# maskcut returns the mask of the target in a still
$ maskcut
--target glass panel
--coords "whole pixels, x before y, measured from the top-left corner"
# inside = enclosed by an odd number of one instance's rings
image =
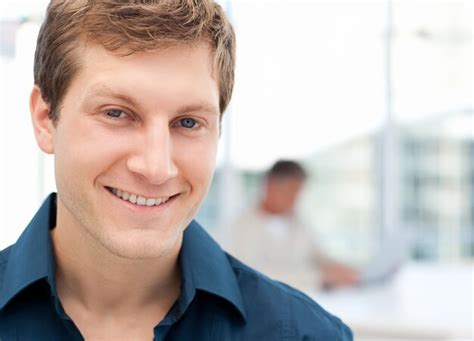
[[[393,66],[394,110],[399,121],[408,122],[427,116],[437,115],[458,110],[472,109],[473,79],[472,58],[473,6],[472,2],[467,0],[439,1],[400,1],[394,1],[393,10],[394,31]]]
[[[473,7],[471,1],[394,1],[394,10],[393,84],[394,110],[400,126],[401,180],[401,223],[410,229],[415,237],[414,256],[418,258],[441,259],[457,259],[473,256],[473,239],[474,221],[473,170],[474,160],[472,154],[474,135],[474,126],[472,106],[473,81],[472,76],[472,19]]]
[[[231,114],[231,158],[234,165],[246,169],[263,169],[278,157],[307,158],[318,150],[346,141],[352,137],[367,133],[379,127],[384,109],[384,47],[383,43],[384,7],[383,2],[293,1],[232,1],[232,15],[236,26],[238,45],[236,85]]]

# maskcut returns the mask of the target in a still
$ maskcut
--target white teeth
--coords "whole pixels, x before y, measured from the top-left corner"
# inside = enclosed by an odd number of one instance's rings
[[[146,203],[147,199],[141,196],[138,196],[137,201],[137,205],[143,206],[147,204]]]
[[[128,192],[113,188],[111,190],[113,194],[120,198],[124,200],[140,206],[146,206],[148,207],[157,206],[161,204],[166,203],[169,199],[169,197],[155,198],[147,198],[142,196],[138,196],[135,194],[131,194]]]

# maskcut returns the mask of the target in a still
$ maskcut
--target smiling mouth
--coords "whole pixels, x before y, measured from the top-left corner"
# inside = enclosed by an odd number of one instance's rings
[[[142,196],[111,187],[105,187],[110,193],[123,200],[135,205],[140,206],[145,206],[149,207],[158,206],[164,204],[178,195],[174,195],[170,197],[164,197],[150,198]]]

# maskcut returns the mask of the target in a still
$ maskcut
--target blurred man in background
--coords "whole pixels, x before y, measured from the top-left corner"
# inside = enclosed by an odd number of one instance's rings
[[[267,172],[264,180],[262,197],[256,206],[252,207],[233,224],[231,234],[230,248],[234,254],[260,271],[273,278],[287,283],[303,290],[313,290],[320,285],[327,288],[356,285],[359,278],[358,271],[338,262],[326,255],[322,248],[314,239],[305,223],[295,212],[297,202],[306,180],[307,174],[304,168],[296,161],[279,160]]]

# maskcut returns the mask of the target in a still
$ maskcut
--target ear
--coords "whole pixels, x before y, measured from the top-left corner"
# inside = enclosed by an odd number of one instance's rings
[[[55,128],[53,123],[49,117],[50,108],[43,98],[39,87],[34,86],[31,93],[30,98],[30,110],[32,122],[34,130],[35,137],[38,145],[42,151],[48,154],[54,154],[54,142],[53,144]]]

